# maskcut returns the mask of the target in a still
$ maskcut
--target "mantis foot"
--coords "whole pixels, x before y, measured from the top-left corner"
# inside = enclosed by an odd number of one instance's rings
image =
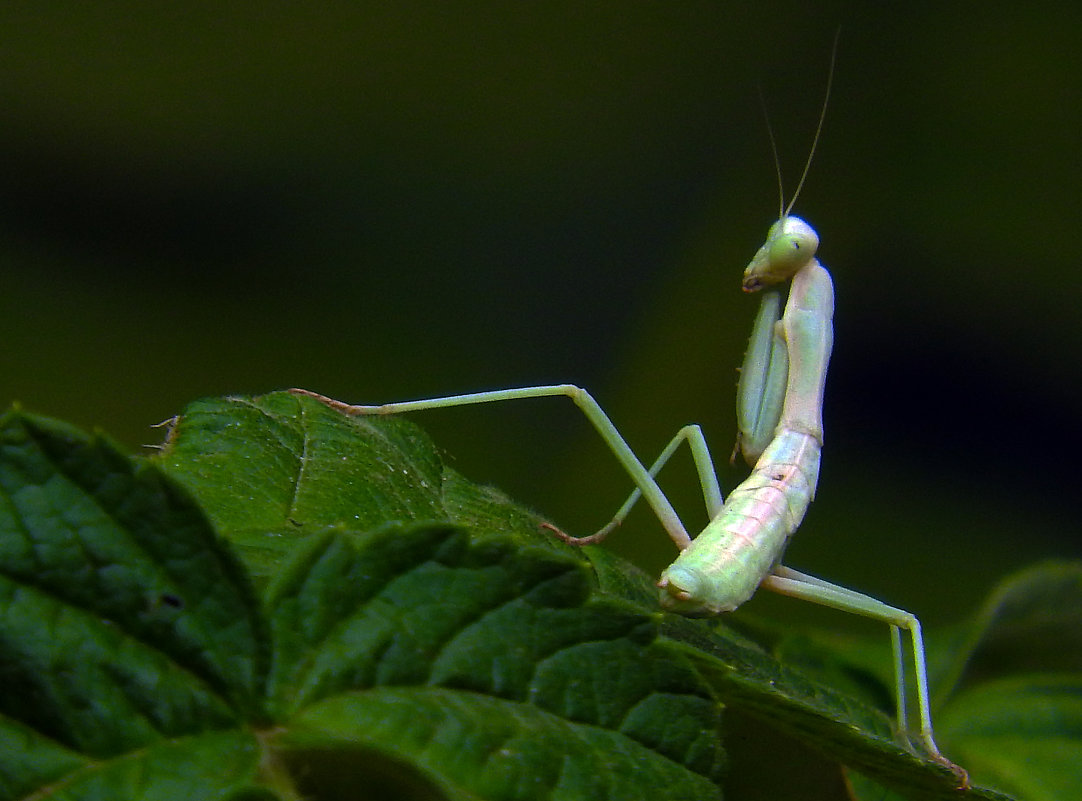
[[[614,521],[593,534],[580,537],[573,536],[566,533],[553,524],[546,521],[539,523],[540,527],[551,532],[558,538],[567,543],[578,547],[600,543],[619,525],[619,521]]]
[[[960,791],[965,791],[972,788],[968,773],[964,768],[950,760],[941,754],[935,754],[935,760],[950,770],[958,781],[956,789]]]

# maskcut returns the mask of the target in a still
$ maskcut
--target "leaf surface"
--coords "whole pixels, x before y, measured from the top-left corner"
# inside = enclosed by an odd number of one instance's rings
[[[365,786],[376,797],[408,792],[423,798],[720,799],[725,770],[723,708],[736,707],[911,799],[958,798],[952,774],[898,736],[887,713],[716,622],[660,613],[652,579],[600,548],[576,549],[551,537],[537,516],[448,470],[425,434],[405,420],[349,417],[309,398],[280,394],[198,401],[179,419],[161,455],[150,461],[125,457],[107,440],[14,409],[0,420],[0,669],[0,799],[200,797],[335,799]],[[966,737],[997,737],[1010,726],[986,710],[1011,688],[984,694],[979,683],[963,688],[943,730],[962,753]],[[1046,682],[1044,700],[1055,710],[1074,689],[1058,675]],[[994,627],[986,622],[967,647],[987,653]],[[1015,688],[1034,710],[1040,698],[1031,684]],[[1003,781],[999,786],[1022,794],[1031,787]],[[990,791],[972,790],[970,798],[1005,798]]]

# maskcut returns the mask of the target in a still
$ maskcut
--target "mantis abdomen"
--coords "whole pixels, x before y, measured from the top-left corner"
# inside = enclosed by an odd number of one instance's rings
[[[773,439],[746,480],[731,492],[722,510],[664,572],[659,581],[662,606],[680,613],[710,615],[735,609],[754,594],[763,579],[780,560],[790,536],[797,530],[813,498],[819,470],[821,445],[813,435],[783,429]]]

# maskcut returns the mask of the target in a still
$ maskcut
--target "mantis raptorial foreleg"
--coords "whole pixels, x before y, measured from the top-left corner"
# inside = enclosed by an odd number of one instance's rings
[[[786,298],[782,287],[773,286],[764,289],[743,364],[740,370],[737,397],[738,434],[731,461],[735,461],[736,453],[741,452],[752,467],[773,438],[780,419],[788,373],[788,349],[778,325]]]

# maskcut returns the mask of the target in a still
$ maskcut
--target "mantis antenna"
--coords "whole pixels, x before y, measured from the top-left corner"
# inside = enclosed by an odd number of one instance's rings
[[[779,221],[789,215],[805,183],[822,132],[833,83],[840,33],[840,27],[835,33],[832,46],[826,86],[818,120],[810,149],[799,180],[790,202],[786,205],[784,199],[784,188],[780,163],[776,142],[763,94],[760,87],[759,98],[765,121],[778,185],[779,205]]]

